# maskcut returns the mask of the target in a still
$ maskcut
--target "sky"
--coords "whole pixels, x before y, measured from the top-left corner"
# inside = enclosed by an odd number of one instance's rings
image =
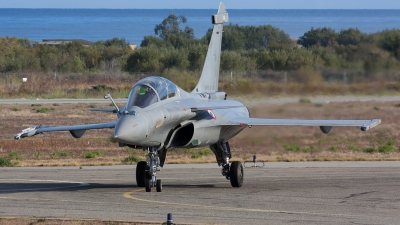
[[[0,0],[0,8],[100,8],[123,9],[217,9],[221,0],[32,0]],[[224,3],[227,9],[311,9],[400,9],[400,0],[225,0]]]

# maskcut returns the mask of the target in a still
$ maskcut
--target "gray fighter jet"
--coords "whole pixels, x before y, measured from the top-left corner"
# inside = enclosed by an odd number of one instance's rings
[[[241,187],[243,183],[243,166],[241,162],[237,161],[230,163],[231,153],[228,141],[247,127],[259,125],[270,126],[319,126],[323,133],[329,133],[333,126],[353,126],[360,127],[363,132],[380,124],[381,119],[363,120],[318,120],[284,119],[250,118],[248,109],[242,103],[232,100],[227,100],[226,92],[218,92],[218,86],[221,46],[223,30],[223,23],[228,22],[228,15],[222,2],[216,15],[212,15],[213,31],[201,76],[199,82],[192,92],[188,93],[170,81],[162,77],[152,76],[142,79],[133,86],[126,104],[123,108],[119,109],[109,94],[104,96],[113,102],[115,109],[93,109],[98,111],[115,112],[118,117],[118,121],[106,123],[51,127],[47,126],[32,126],[15,135],[15,139],[29,137],[47,132],[60,131],[69,131],[74,138],[80,138],[88,130],[93,129],[114,128],[114,136],[121,146],[128,146],[135,149],[142,149],[148,152],[147,161],[138,162],[136,169],[136,182],[139,187],[145,187],[148,193],[153,186],[157,191],[161,193],[162,187],[161,179],[156,179],[156,173],[164,164],[168,148],[187,148],[209,146],[215,155],[218,165],[222,167],[222,175],[228,179],[233,187]]]

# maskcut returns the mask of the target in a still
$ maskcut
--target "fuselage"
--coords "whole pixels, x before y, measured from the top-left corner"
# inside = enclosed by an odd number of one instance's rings
[[[168,148],[172,147],[179,148],[184,148],[202,146],[208,146],[221,141],[226,141],[234,136],[245,128],[241,126],[228,126],[224,125],[232,118],[239,116],[244,116],[249,117],[248,109],[240,102],[229,100],[234,103],[235,107],[230,108],[203,110],[192,110],[197,106],[210,103],[216,106],[223,104],[225,100],[209,99],[213,95],[207,94],[188,93],[177,87],[174,95],[161,100],[156,101],[148,106],[140,107],[136,105],[128,104],[135,98],[136,84],[132,90],[126,106],[122,109],[114,131],[115,138],[121,143],[133,146],[156,146]]]

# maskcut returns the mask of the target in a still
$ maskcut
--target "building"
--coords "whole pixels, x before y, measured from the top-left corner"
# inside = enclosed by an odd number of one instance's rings
[[[81,39],[43,39],[42,42],[38,42],[34,44],[37,45],[44,45],[53,46],[58,48],[61,44],[65,44],[70,43],[75,41],[80,43],[84,46],[88,46],[92,44],[93,42]]]

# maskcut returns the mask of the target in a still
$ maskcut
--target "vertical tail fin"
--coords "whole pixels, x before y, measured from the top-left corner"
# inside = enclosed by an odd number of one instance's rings
[[[202,72],[200,79],[197,85],[191,93],[203,93],[207,92],[208,93],[217,92],[218,90],[219,71],[220,63],[221,47],[223,28],[223,23],[228,21],[228,14],[223,3],[221,1],[219,8],[218,13],[212,16],[212,22],[214,25],[208,50]]]

